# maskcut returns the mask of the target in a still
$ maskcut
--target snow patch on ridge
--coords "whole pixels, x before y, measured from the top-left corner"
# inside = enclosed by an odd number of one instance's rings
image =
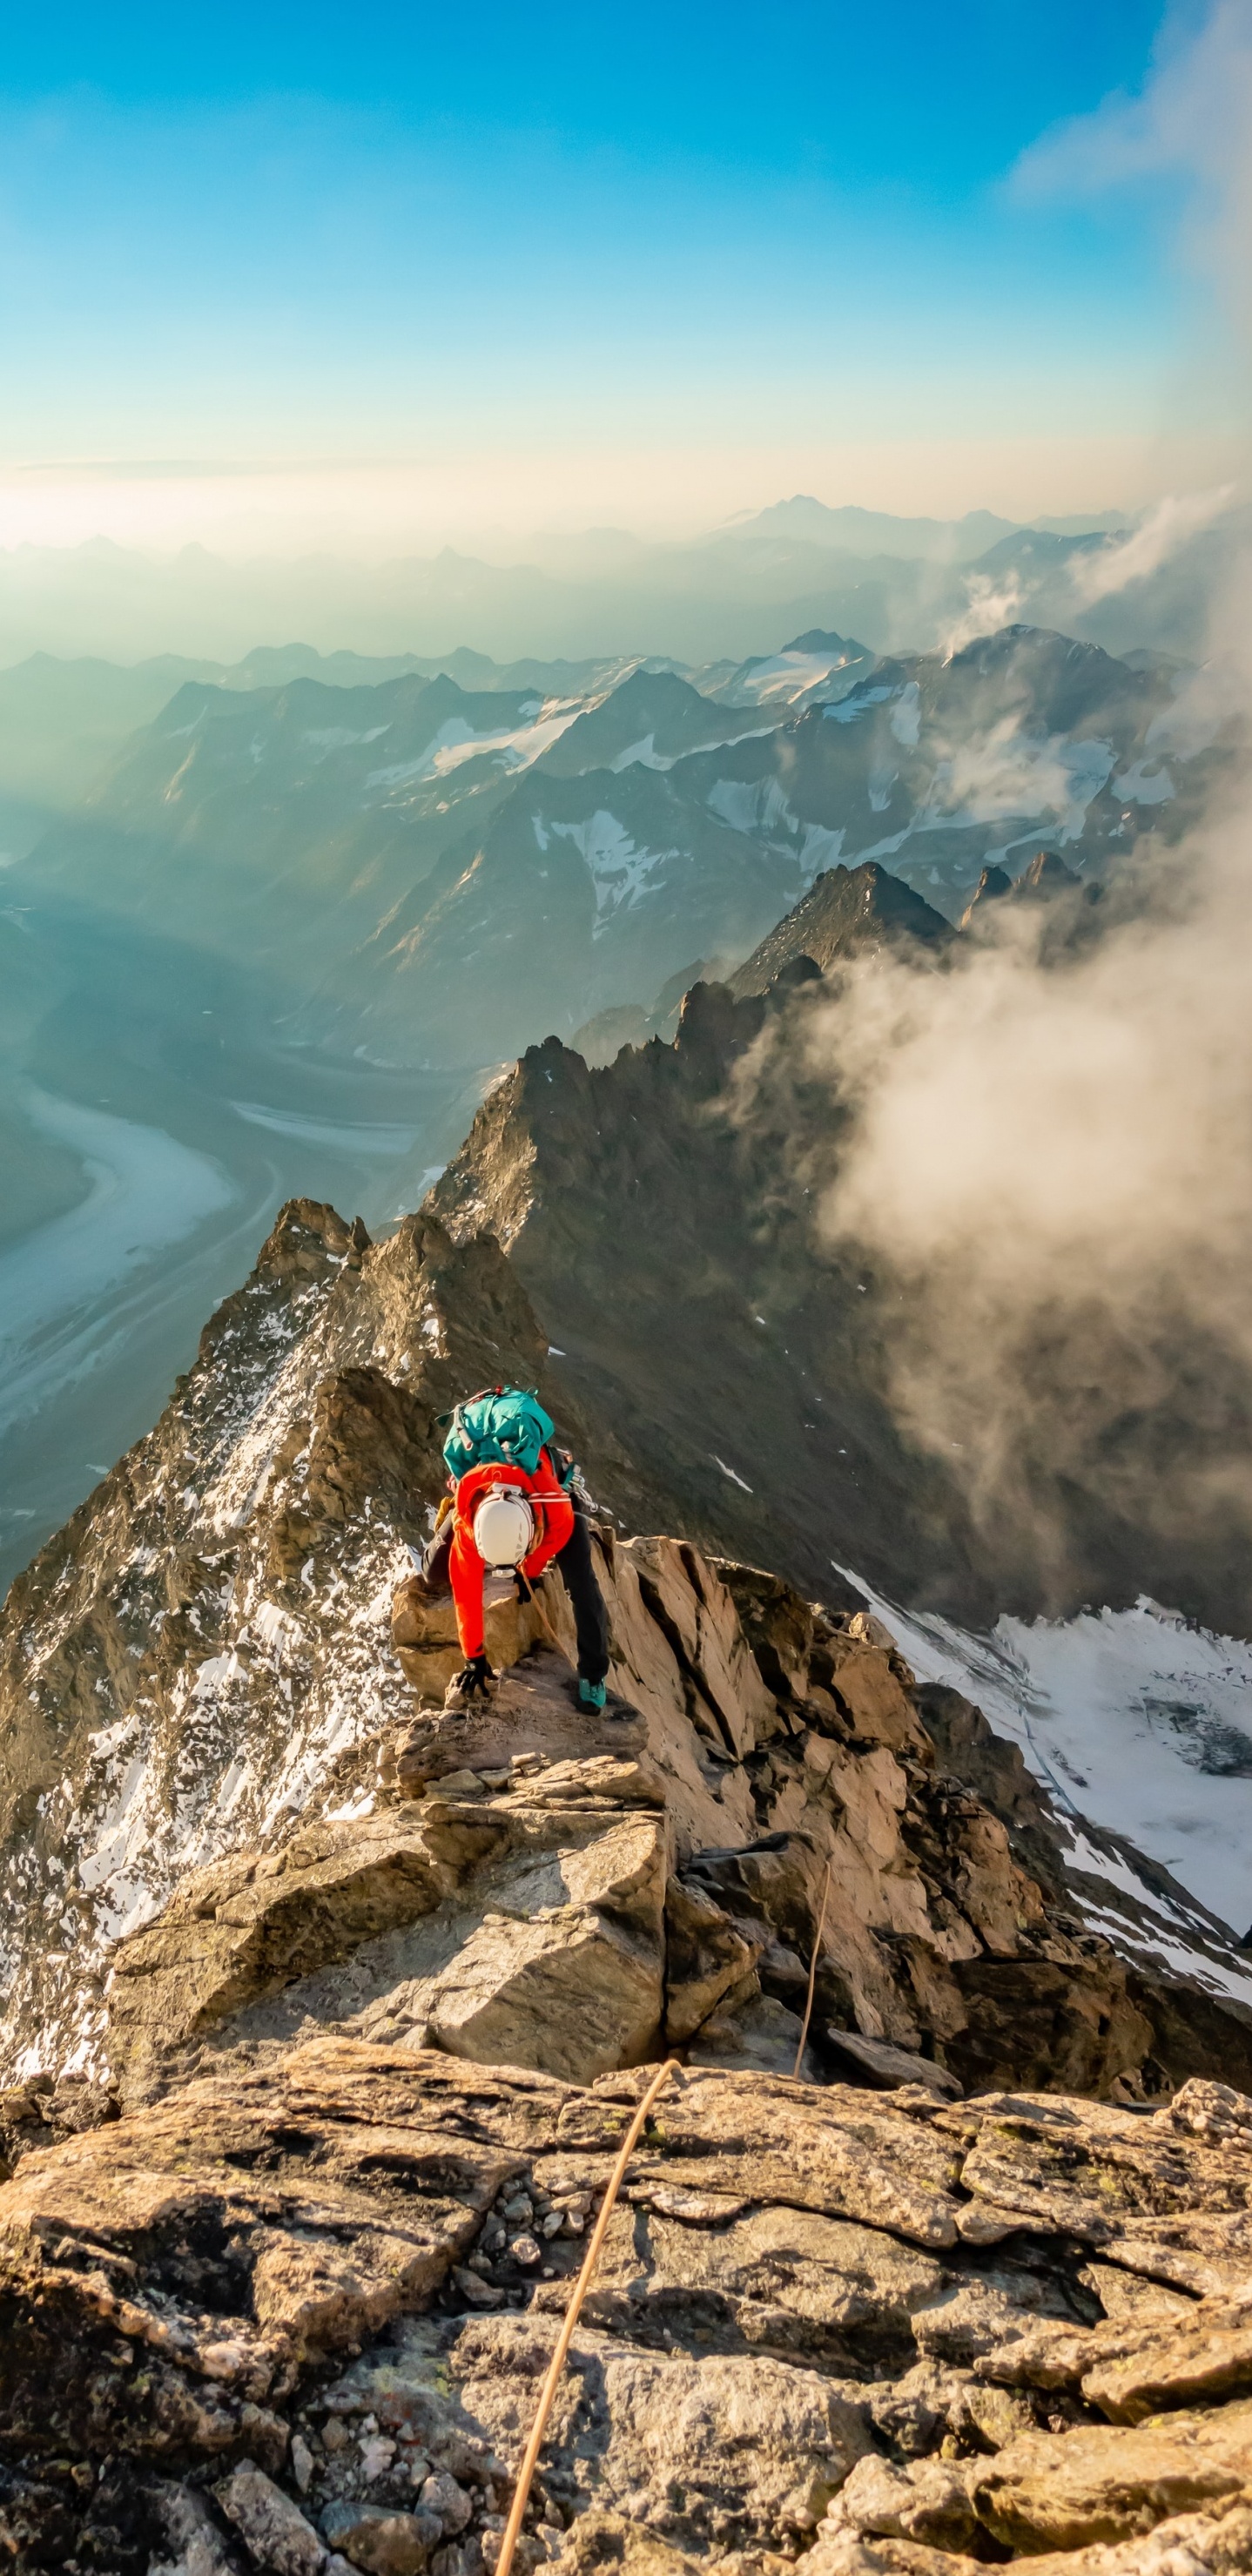
[[[1017,1740],[1029,1765],[1070,1817],[1127,1837],[1240,1936],[1252,1920],[1252,1644],[1201,1629],[1142,1595],[1133,1609],[1085,1611],[1070,1621],[999,1619],[989,1636],[968,1632],[935,1615],[902,1612],[851,1571],[842,1569],[888,1626],[920,1679],[949,1683],[978,1704],[997,1732]],[[1110,1877],[1109,1861],[1100,1857],[1100,1874]]]
[[[366,793],[445,776],[471,759],[496,754],[505,768],[516,771],[530,766],[571,725],[582,710],[581,703],[534,701],[534,720],[527,724],[477,733],[461,715],[447,718],[420,754],[367,773]]]
[[[762,704],[791,704],[812,690],[819,688],[833,676],[851,666],[862,667],[862,657],[845,652],[834,654],[826,652],[784,650],[774,655],[753,657],[736,674],[736,696]]]
[[[1176,792],[1169,771],[1163,766],[1152,766],[1147,759],[1141,759],[1112,781],[1115,792],[1129,801],[1144,805],[1152,805],[1168,801]]]
[[[834,830],[813,822],[805,822],[794,812],[777,777],[769,776],[757,781],[716,780],[708,792],[706,803],[719,817],[738,832],[785,840],[800,863],[802,889],[806,890],[818,873],[840,863],[847,829]]]
[[[588,870],[595,888],[597,915],[592,937],[598,936],[617,912],[634,907],[649,890],[649,881],[657,870],[685,856],[677,847],[655,852],[635,843],[619,819],[604,809],[599,809],[585,821],[550,824],[549,831],[575,844]]]

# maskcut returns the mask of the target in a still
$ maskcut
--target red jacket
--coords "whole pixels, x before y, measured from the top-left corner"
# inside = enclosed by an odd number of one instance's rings
[[[449,1565],[461,1650],[467,1662],[483,1653],[483,1585],[486,1568],[473,1538],[473,1515],[484,1493],[505,1486],[519,1486],[529,1498],[539,1532],[536,1545],[523,1563],[522,1571],[529,1581],[535,1581],[573,1533],[574,1507],[560,1484],[548,1451],[544,1450],[534,1476],[519,1467],[494,1463],[474,1467],[458,1480],[455,1504],[455,1529]]]

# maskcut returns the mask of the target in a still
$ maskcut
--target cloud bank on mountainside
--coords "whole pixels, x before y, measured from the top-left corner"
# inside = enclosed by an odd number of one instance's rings
[[[956,1468],[983,1529],[1012,1527],[1060,1598],[1069,1585],[1075,1497],[1169,1538],[1206,1527],[1219,1554],[1252,1539],[1252,1472],[1247,1461],[1252,1385],[1252,1205],[1246,1144],[1252,1124],[1252,1029],[1247,968],[1252,812],[1245,767],[1227,807],[1169,859],[1141,858],[1126,887],[1105,893],[1099,937],[1078,918],[1021,902],[988,907],[979,936],[954,950],[948,972],[919,976],[907,962],[883,957],[810,1012],[804,1078],[824,1077],[842,1114],[839,1142],[817,1160],[818,1228],[828,1244],[853,1247],[899,1289],[886,1337],[894,1397],[909,1432]],[[1145,1490],[1141,1424],[1161,1409],[1165,1430]]]

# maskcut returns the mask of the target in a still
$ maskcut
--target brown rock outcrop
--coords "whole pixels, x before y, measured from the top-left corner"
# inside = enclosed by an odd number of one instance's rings
[[[1186,2300],[1160,2337],[1101,2309],[1092,2272],[1159,2300],[1179,2225],[1226,2227],[1235,2250],[1252,2193],[1252,2154],[1186,2125],[1209,2111],[1200,2089],[1175,2120],[1050,2096],[987,2097],[949,2107],[915,2087],[889,2095],[681,2067],[671,2077],[631,2169],[544,2449],[524,2557],[614,2562],[622,2522],[696,2563],[764,2576],[801,2556],[816,2576],[880,2569],[957,2576],[987,2556],[1041,2558],[1067,2576],[1107,2576],[1091,2553],[1177,2532],[1193,2569],[1246,2567],[1252,2404],[1229,2375],[1229,2315],[1252,2304],[1252,2249],[1230,2252],[1227,2300]],[[0,2200],[0,2531],[18,2570],[50,2563],[141,2576],[172,2534],[201,2568],[230,2567],[238,2539],[261,2569],[293,2550],[322,2576],[335,2549],[396,2547],[442,2576],[489,2569],[541,2373],[640,2074],[607,2075],[587,2090],[544,2075],[327,2037],[271,2056],[224,2058],[216,2072],[103,2128],[29,2155]],[[1053,2164],[1059,2125],[1071,2166],[1129,2176],[1143,2140],[1143,2232],[1135,2255],[1089,2261],[1119,2228],[1086,2189],[1022,2215],[1015,2203]],[[1137,2424],[1088,2358],[1117,2350],[1149,2371],[1156,2411]],[[1111,2576],[1180,2575],[1161,2555],[1110,2560]],[[1019,2387],[981,2389],[977,2373],[1017,2351]],[[1167,2382],[1155,2344],[1183,2338],[1190,2378]],[[1037,2360],[1049,2335],[1064,2364],[1044,2375]],[[1199,2386],[1206,2335],[1214,2376]]]
[[[504,1677],[485,1711],[452,1719],[427,1695],[339,1785],[337,1807],[256,1851],[191,1872],[159,1920],[126,1938],[114,1953],[108,2050],[128,2099],[190,2067],[197,2042],[276,2041],[326,2025],[388,2039],[430,2036],[455,2056],[528,2065],[579,2083],[654,2054],[663,2033],[707,2063],[793,2070],[818,1915],[825,1910],[806,2072],[862,2070],[856,2050],[886,2049],[880,2080],[900,2082],[913,2060],[938,2096],[981,2085],[1058,2083],[1098,2094],[1137,2089],[1155,2038],[1111,1946],[1053,1907],[1013,1856],[1004,1824],[938,1767],[907,1670],[893,1650],[799,1603],[791,1613],[790,1676],[750,1647],[733,1596],[755,1579],[666,1539],[614,1540],[605,1532],[596,1553],[611,1620],[613,1706],[593,1722],[574,1706],[571,1613],[561,1585],[549,1575],[532,1610],[497,1635]],[[400,1583],[395,1608],[410,1665],[441,1653],[448,1612]]]
[[[342,2575],[345,2567],[491,2576],[531,2408],[623,2127],[659,2054],[681,2054],[632,2161],[550,2431],[520,2560],[639,2566],[642,2530],[658,2576],[698,2564],[736,2576],[914,2566],[928,2576],[997,2558],[1145,2548],[1159,2529],[1198,2531],[1222,2571],[1243,2545],[1252,2309],[1252,2103],[1221,2082],[1223,2007],[1210,1999],[1195,2031],[1076,1909],[1046,1807],[948,1703],[929,1711],[886,1631],[672,1537],[594,1538],[611,1625],[611,1706],[593,1719],[574,1704],[569,1602],[551,1574],[533,1606],[494,1605],[495,1699],[464,1720],[441,1709],[451,1618],[415,1588],[411,1556],[439,1483],[436,1405],[487,1372],[537,1373],[537,1330],[499,1253],[416,1220],[380,1249],[313,1207],[289,1212],[168,1417],[105,1487],[90,1529],[42,1558],[10,1613],[3,1686],[31,1723],[9,1746],[11,1920],[24,1944],[14,1975],[0,2211],[0,2547],[16,2567],[108,2576]]]
[[[403,1797],[457,1768],[495,1775],[497,1800],[514,1754],[544,1765],[639,1756],[660,1782],[672,1848],[668,1922],[679,1945],[677,1881],[725,1916],[718,1960],[693,1958],[674,2034],[746,2066],[794,2064],[818,1891],[830,1860],[831,1889],[811,2040],[820,2060],[832,2028],[945,2065],[963,2085],[1060,2084],[1100,2094],[1123,2076],[1159,2090],[1197,2071],[1252,2083],[1252,2038],[1237,2003],[1238,1961],[1210,1945],[1192,1977],[1151,1963],[1159,1919],[1128,1960],[1083,1918],[1103,1920],[1099,1879],[1075,1883],[1040,1794],[990,1760],[984,1722],[919,1698],[899,1658],[861,1613],[830,1615],[766,1571],[714,1561],[683,1539],[602,1537],[618,1690],[638,1716],[590,1731],[567,1697],[570,1607],[553,1575],[535,1607],[500,1601],[489,1612],[494,1655],[511,1672],[490,1719],[470,1721],[455,1754],[433,1709],[456,1653],[449,1609],[417,1600],[411,1565],[443,1484],[438,1417],[467,1386],[505,1375],[542,1386],[572,1437],[630,1492],[628,1462],[569,1405],[512,1261],[481,1231],[459,1242],[427,1211],[376,1246],[325,1207],[300,1201],[283,1212],[248,1284],[210,1322],[198,1360],[159,1422],[15,1586],[0,1621],[0,2071],[11,2083],[103,2070],[112,1969],[115,2035],[131,1988],[138,2018],[182,2041],[296,1979],[315,2021],[348,2019],[404,1986],[413,2024],[465,1938],[489,1869],[465,1871],[465,1927],[448,1947],[455,1888],[426,1914],[415,1853],[377,1868],[354,1831],[373,1797]],[[283,1863],[281,1904],[230,1877],[238,1860]],[[0,2119],[18,2151],[49,2127],[38,2112]],[[212,1909],[152,1936],[154,1916],[191,1899]],[[590,1929],[589,1973],[609,1937],[602,1912]],[[407,1964],[384,1982],[381,1943]],[[625,2022],[643,2046],[639,1997]],[[712,1976],[719,2027],[699,1988]],[[325,1830],[317,1861],[296,1857]]]

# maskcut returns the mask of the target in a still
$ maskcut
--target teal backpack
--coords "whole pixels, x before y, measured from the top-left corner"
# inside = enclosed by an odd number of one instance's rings
[[[533,1476],[539,1467],[540,1453],[552,1437],[555,1426],[533,1392],[500,1387],[481,1391],[455,1408],[442,1454],[450,1473],[458,1479],[476,1466],[497,1463],[520,1467]]]

